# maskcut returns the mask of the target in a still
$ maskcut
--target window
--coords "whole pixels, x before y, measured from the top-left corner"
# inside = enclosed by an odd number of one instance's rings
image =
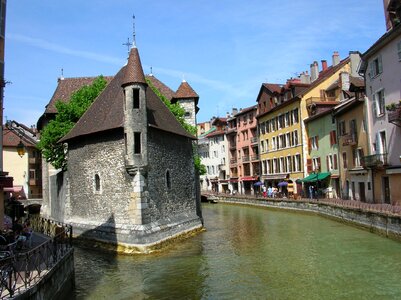
[[[30,169],[29,172],[29,179],[36,179],[36,175],[35,177],[36,174],[35,169]]]
[[[373,115],[374,115],[378,117],[383,115],[385,111],[385,104],[384,89],[382,89],[373,94],[373,105],[372,103]]]
[[[380,54],[379,56],[372,60],[372,61],[370,64],[370,71],[369,75],[371,79],[375,77],[379,74],[381,74],[383,70],[382,69],[382,59]]]
[[[189,112],[185,112],[185,116],[186,118],[190,118],[191,117],[191,113]]]
[[[135,109],[139,109],[140,107],[140,99],[139,94],[140,90],[138,88],[134,88],[133,91],[133,108]]]
[[[347,169],[347,157],[346,152],[343,152],[342,154],[343,164],[343,168],[346,169]]]
[[[98,192],[100,191],[100,176],[97,174],[95,174],[95,191]]]
[[[282,156],[280,159],[280,171],[279,171],[280,173],[285,172],[286,172],[285,168],[284,159]]]
[[[354,167],[360,167],[361,165],[361,159],[363,156],[363,149],[359,148],[357,149],[353,149],[353,155]]]
[[[301,158],[300,154],[296,154],[294,158],[295,163],[294,170],[294,171],[299,172],[301,171]]]
[[[170,172],[168,169],[165,174],[166,187],[170,190],[171,188],[171,179]],[[209,170],[209,167],[208,168]]]
[[[297,146],[298,144],[298,130],[296,130],[292,133],[294,134],[293,140],[294,142],[294,146]]]
[[[315,171],[319,171],[320,169],[320,157],[316,157],[312,159],[313,165],[313,170]]]
[[[317,150],[318,148],[318,136],[315,136],[311,138],[311,145],[313,150]]]
[[[141,152],[141,133],[139,132],[134,132],[134,154],[140,154]]]
[[[327,166],[327,170],[329,171],[333,169],[333,158],[332,154],[328,155],[326,158]]]
[[[292,172],[292,169],[291,156],[287,156],[287,172]]]
[[[264,153],[265,149],[265,145],[264,147],[265,144],[263,140],[261,142],[261,153]]]
[[[346,134],[345,121],[340,121],[338,124],[338,130],[339,136],[342,136]]]
[[[272,140],[272,150],[276,150],[276,137],[273,137]]]
[[[298,123],[299,118],[298,113],[298,108],[297,108],[293,110],[293,121],[294,119],[293,123],[295,123],[293,124]]]

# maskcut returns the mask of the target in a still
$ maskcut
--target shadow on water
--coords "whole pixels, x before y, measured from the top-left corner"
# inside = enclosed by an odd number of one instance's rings
[[[75,268],[75,288],[72,295],[67,299],[84,299],[90,294],[92,290],[97,290],[103,283],[105,276],[110,272],[115,272],[117,267],[116,253],[117,247],[117,241],[116,228],[114,214],[112,214],[106,222],[96,228],[83,232],[77,239],[77,241],[74,246],[75,248],[74,262]],[[93,241],[94,239],[99,240],[107,240],[107,250],[103,249],[96,249],[100,245]]]

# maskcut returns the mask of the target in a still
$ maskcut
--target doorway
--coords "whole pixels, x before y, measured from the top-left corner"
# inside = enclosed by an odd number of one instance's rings
[[[383,178],[383,184],[382,182],[384,198],[384,203],[391,204],[390,196],[390,192],[389,177],[385,176]]]
[[[362,182],[357,183],[359,184],[359,193],[360,201],[365,202],[366,202],[365,188],[365,184],[366,183]]]

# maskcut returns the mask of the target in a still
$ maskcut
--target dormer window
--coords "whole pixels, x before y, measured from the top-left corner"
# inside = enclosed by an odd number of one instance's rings
[[[138,88],[134,88],[133,91],[133,109],[139,109],[140,107],[140,99],[139,94],[140,90]]]

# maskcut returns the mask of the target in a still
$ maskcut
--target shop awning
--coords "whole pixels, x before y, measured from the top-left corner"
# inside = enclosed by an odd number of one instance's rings
[[[241,181],[253,181],[257,180],[257,177],[247,176],[249,177],[241,177]]]
[[[323,173],[312,174],[300,180],[302,182],[312,182],[321,181],[325,179],[331,175],[331,173],[329,172],[321,172]]]

